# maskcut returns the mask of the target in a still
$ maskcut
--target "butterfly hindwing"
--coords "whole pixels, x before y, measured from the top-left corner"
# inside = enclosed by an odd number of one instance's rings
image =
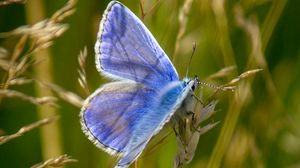
[[[148,85],[154,88],[163,86],[169,82],[179,80],[177,73],[168,57],[161,48],[153,36],[141,21],[128,9],[120,3],[116,1],[112,1],[108,6],[104,14],[100,25],[100,29],[98,35],[98,39],[95,46],[97,69],[105,75],[114,79],[127,79]]]
[[[83,129],[90,139],[99,147],[111,154],[123,153],[125,147],[129,142],[135,128],[136,124],[144,114],[148,113],[152,108],[150,103],[156,94],[153,90],[136,83],[128,81],[124,82],[115,82],[107,84],[93,93],[85,102],[81,112],[81,122]]]

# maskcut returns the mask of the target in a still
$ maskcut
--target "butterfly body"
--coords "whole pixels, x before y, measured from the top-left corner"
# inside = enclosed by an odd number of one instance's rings
[[[152,137],[160,131],[167,121],[168,122],[175,112],[181,105],[186,96],[192,92],[194,87],[198,85],[198,79],[187,79],[180,81],[176,70],[167,56],[158,44],[150,32],[138,18],[128,9],[123,5],[116,1],[111,1],[103,15],[99,30],[98,37],[95,47],[97,69],[105,76],[115,81],[102,86],[86,99],[83,106],[80,114],[82,129],[91,141],[97,146],[112,155],[119,155],[120,159],[116,167],[126,167],[136,160]]]

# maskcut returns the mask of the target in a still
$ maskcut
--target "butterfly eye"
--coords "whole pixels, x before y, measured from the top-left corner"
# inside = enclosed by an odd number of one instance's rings
[[[195,89],[195,85],[192,85],[191,89],[194,91]]]
[[[198,87],[200,83],[199,79],[197,75],[195,75],[194,82],[194,86],[193,84],[194,89],[193,90]]]

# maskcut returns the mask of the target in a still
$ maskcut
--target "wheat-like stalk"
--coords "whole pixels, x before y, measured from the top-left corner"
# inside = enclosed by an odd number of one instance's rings
[[[21,136],[28,132],[32,130],[40,127],[51,123],[57,120],[58,117],[56,116],[54,117],[46,118],[33,123],[25,126],[19,129],[19,131],[13,134],[9,135],[1,136],[0,139],[0,145],[1,145],[11,140]]]
[[[31,166],[31,168],[37,168],[54,167],[60,167],[67,163],[73,163],[79,161],[75,159],[70,158],[72,157],[65,154],[63,155],[59,156],[55,158],[51,158],[41,163],[39,163],[35,165]]]
[[[44,48],[46,48],[53,44],[53,41],[62,35],[69,27],[65,24],[59,23],[69,16],[74,13],[75,10],[74,7],[77,1],[73,0],[69,0],[66,5],[52,15],[50,19],[46,19],[39,22],[33,25],[29,25],[21,26],[9,32],[0,33],[0,38],[6,38],[12,36],[20,35],[22,36],[19,41],[16,45],[14,50],[9,60],[6,60],[7,57],[2,56],[0,60],[0,66],[3,70],[7,72],[3,77],[0,87],[2,90],[6,90],[12,85],[20,85],[27,84],[33,80],[29,78],[26,79],[22,77],[29,67],[35,63],[34,58],[31,57],[32,54]],[[10,91],[9,94],[3,94],[9,92],[5,91],[2,91],[3,95],[0,95],[0,102],[4,96],[12,95]],[[29,43],[29,37],[31,40],[29,49],[25,50],[25,45]],[[5,55],[5,49],[1,49],[1,55]],[[29,96],[27,100],[32,100]],[[24,98],[24,95],[18,97]],[[12,94],[15,95],[20,95],[18,94]]]
[[[188,19],[188,15],[190,12],[193,1],[194,0],[185,0],[183,5],[179,12],[178,16],[179,28],[178,32],[176,36],[175,46],[173,54],[172,61],[175,65],[177,61],[177,57],[179,50],[180,42],[184,35],[186,30],[186,27]]]
[[[38,58],[46,54],[36,54],[37,52],[47,48],[52,45],[57,38],[61,37],[64,32],[68,29],[68,24],[62,23],[64,19],[73,14],[75,10],[76,0],[69,0],[63,7],[55,12],[50,18],[44,19],[33,24],[21,26],[11,31],[0,33],[0,38],[10,38],[13,36],[21,36],[11,53],[2,47],[0,49],[0,69],[5,72],[0,74],[2,79],[0,86],[0,103],[3,98],[15,98],[26,101],[35,105],[40,109],[42,108],[44,104],[50,105],[55,107],[59,106],[56,103],[57,97],[49,96],[51,94],[40,94],[40,96],[32,96],[22,93],[22,91],[10,89],[11,86],[22,85],[33,83],[40,83],[39,76],[33,77],[28,73],[30,68],[38,66],[41,62],[36,58]],[[28,132],[34,129],[53,122],[57,117],[46,118],[21,128],[17,133],[10,135],[0,137],[0,143],[3,144],[12,139],[19,137]],[[43,86],[47,86],[47,90],[52,90],[58,92],[58,96],[70,103],[76,106],[81,107],[82,99],[74,93],[69,92],[54,84],[44,82]],[[50,159],[44,162],[34,166],[34,167],[61,166],[66,163],[77,161],[66,155],[63,155],[56,158]],[[45,141],[42,138],[41,144],[46,143],[46,145],[40,148],[47,146],[54,149],[59,149],[58,145],[54,144],[56,140],[53,135],[53,128],[58,124],[53,124],[48,127],[41,128],[41,135],[50,134],[54,137],[49,141]],[[26,2],[26,1],[9,0],[0,2],[0,6],[8,4]],[[43,108],[40,113],[40,115],[49,116],[49,111],[55,108]],[[34,53],[39,57],[33,57]],[[44,154],[47,152],[41,152]]]
[[[86,73],[85,67],[86,67],[87,50],[87,49],[85,46],[84,48],[80,53],[78,57],[79,66],[78,71],[79,74],[78,81],[82,89],[85,91],[86,95],[90,95],[90,93],[87,82]]]
[[[24,4],[28,1],[26,0],[3,0],[5,1],[0,1],[0,8],[2,6],[14,4]]]
[[[81,108],[83,103],[83,98],[82,98],[75,93],[68,91],[57,85],[52,83],[50,83],[43,81],[38,81],[39,84],[48,88],[53,91],[53,92],[57,94],[57,96],[64,100],[65,101],[77,107]]]
[[[149,13],[153,11],[156,6],[157,8],[157,6],[160,2],[160,0],[156,0],[156,2],[149,8],[151,9],[149,9],[146,11],[145,12],[144,5],[144,1],[143,0],[139,0],[139,2],[141,13],[141,17],[140,17],[143,22],[144,20],[144,19]]]
[[[227,66],[229,67],[225,67],[214,73],[208,76],[205,80],[205,81],[212,80],[220,78],[228,77],[235,69],[236,71],[236,67],[234,66]]]
[[[203,105],[201,102],[194,98],[190,103],[191,107],[191,111],[185,111],[192,114],[187,116],[178,118],[174,128],[176,135],[177,149],[177,153],[174,160],[174,168],[179,168],[190,163],[194,157],[199,141],[200,136],[207,132],[218,124],[218,122],[211,123],[207,124],[202,127],[201,124],[212,116],[216,112],[215,109],[217,101],[212,101],[206,105]]]

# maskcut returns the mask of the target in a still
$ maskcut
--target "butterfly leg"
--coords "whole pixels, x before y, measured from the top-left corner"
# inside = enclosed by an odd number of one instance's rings
[[[179,140],[183,145],[185,141],[184,138],[183,138],[181,133],[179,133],[183,131],[178,130],[182,127],[179,125],[183,125],[182,122],[184,121],[180,121],[180,123],[177,123],[173,125],[173,130],[174,132],[176,137],[180,139]]]
[[[176,137],[177,135],[178,137],[179,133],[176,129],[176,124],[173,124],[173,127],[172,127]]]
[[[202,102],[202,100],[197,96],[193,93],[192,96],[199,102],[200,102],[203,106],[204,102]]]
[[[199,128],[198,130],[199,126],[194,124],[198,121],[197,120],[195,116],[195,113],[194,112],[190,112],[190,113],[192,116],[192,121],[191,126],[192,124],[193,131],[196,131],[200,133],[200,129]]]
[[[195,125],[196,121],[195,113],[192,111],[187,111],[186,114],[186,118],[189,119],[187,118],[191,116],[191,123],[193,131],[197,130],[196,131],[198,132],[201,131],[196,128],[199,127]]]

